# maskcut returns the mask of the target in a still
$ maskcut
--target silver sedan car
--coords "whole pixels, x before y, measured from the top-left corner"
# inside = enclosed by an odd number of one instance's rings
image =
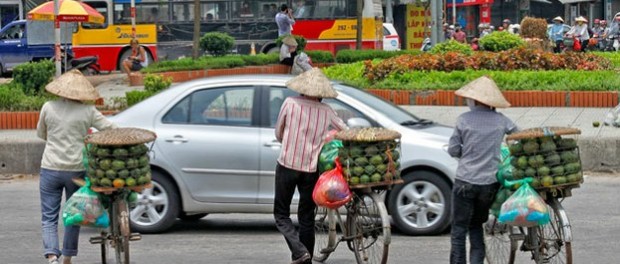
[[[158,137],[154,143],[151,159],[154,188],[143,191],[131,213],[131,222],[133,230],[143,233],[154,233],[166,231],[178,220],[195,220],[214,213],[272,213],[273,206],[276,159],[280,151],[280,143],[275,140],[274,127],[281,106],[285,98],[297,94],[285,87],[285,82],[290,79],[291,75],[247,75],[209,78],[179,84],[157,94],[112,117],[111,120],[121,126],[138,127],[155,131]],[[456,171],[457,161],[449,156],[445,150],[452,129],[415,116],[392,104],[361,90],[341,84],[333,83],[339,94],[338,98],[322,100],[332,107],[343,120],[352,126],[366,126],[385,127],[402,133],[401,148],[402,153],[401,166],[404,183],[395,187],[384,197],[395,226],[406,234],[419,235],[437,234],[445,230],[450,222],[451,187]]]

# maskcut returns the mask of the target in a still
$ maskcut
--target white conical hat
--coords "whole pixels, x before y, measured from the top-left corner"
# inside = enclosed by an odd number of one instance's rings
[[[93,86],[83,75],[80,71],[76,70],[72,70],[62,75],[50,83],[46,85],[45,89],[49,92],[53,94],[64,98],[81,101],[94,101],[101,97],[100,96],[97,90]]]
[[[559,22],[564,23],[564,21],[562,17],[558,16],[554,18],[553,21],[561,21]]]
[[[586,18],[582,16],[579,17],[574,20],[578,22],[580,22],[578,21],[586,23],[588,22]]]
[[[334,88],[330,80],[325,76],[321,70],[317,68],[314,68],[305,72],[286,82],[286,86],[290,89],[295,91],[301,94],[313,97],[326,98],[336,98],[338,94]]]
[[[489,106],[497,108],[505,108],[510,107],[510,103],[506,100],[494,81],[487,76],[483,76],[467,84],[455,92],[456,95],[459,96],[472,99]]]

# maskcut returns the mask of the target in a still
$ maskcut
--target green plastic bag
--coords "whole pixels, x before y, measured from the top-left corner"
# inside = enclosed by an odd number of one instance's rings
[[[509,148],[506,144],[502,144],[500,151],[500,162],[498,166],[498,170],[496,174],[497,179],[500,184],[500,188],[496,194],[495,200],[490,209],[490,213],[497,217],[499,216],[501,205],[512,195],[511,186],[505,186],[507,181],[513,180],[512,169],[511,163],[512,159]]]
[[[85,180],[86,184],[77,190],[67,201],[63,210],[62,216],[63,222],[65,226],[78,225],[105,228],[109,227],[109,217],[107,212],[104,208],[102,201],[98,193],[95,192],[90,189],[91,184],[87,176]]]
[[[343,144],[341,140],[331,140],[322,147],[319,157],[319,174],[324,172],[335,168],[335,161],[338,156],[339,149],[343,147]]]
[[[528,181],[522,180],[520,188],[502,204],[501,210],[499,216],[499,221],[513,226],[530,227],[543,225],[549,223],[550,219],[549,210],[545,202],[529,184]]]
[[[87,144],[83,149],[82,153],[83,155],[83,163],[84,167],[88,172],[89,166],[89,164],[88,153],[92,147],[92,144]]]

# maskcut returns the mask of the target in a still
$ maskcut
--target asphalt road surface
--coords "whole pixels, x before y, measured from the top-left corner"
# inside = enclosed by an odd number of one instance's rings
[[[144,235],[141,241],[130,243],[132,263],[166,264],[199,263],[248,263],[283,264],[290,263],[288,250],[282,237],[275,228],[271,215],[256,215],[233,214],[229,215],[210,215],[197,222],[178,222],[168,233],[156,235]],[[582,188],[573,191],[573,197],[566,199],[563,203],[569,215],[574,234],[573,247],[574,263],[616,263],[620,257],[620,204],[620,174],[588,176]],[[40,225],[40,210],[37,178],[20,180],[0,180],[0,264],[48,263],[43,259]],[[450,243],[449,234],[430,237],[412,237],[404,235],[394,230],[390,250],[389,263],[448,263]],[[99,246],[89,244],[88,237],[96,235],[98,230],[91,228],[83,228],[81,234],[79,256],[73,260],[75,264],[101,263]],[[341,245],[326,263],[336,264],[355,263],[353,254],[347,250],[345,243]],[[531,263],[526,253],[520,253],[518,263]]]

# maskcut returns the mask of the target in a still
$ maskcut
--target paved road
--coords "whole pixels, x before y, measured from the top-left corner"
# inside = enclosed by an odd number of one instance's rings
[[[288,253],[284,240],[277,232],[270,215],[251,215],[233,214],[231,215],[213,215],[193,223],[178,222],[169,233],[158,235],[145,235],[142,241],[132,242],[131,246],[133,262],[158,264],[173,263],[263,263],[268,264],[287,263]],[[564,204],[571,218],[574,234],[573,248],[575,263],[614,263],[620,256],[620,241],[616,238],[620,231],[620,207],[617,203],[620,199],[620,175],[587,176],[586,182],[582,188],[574,191],[574,197],[565,200]],[[13,181],[0,180],[0,246],[3,250],[0,262],[6,264],[45,263],[41,256],[38,183],[35,179]],[[449,235],[430,237],[411,237],[395,232],[390,250],[390,263],[447,263],[449,251]],[[84,228],[80,242],[80,255],[74,263],[81,264],[100,263],[98,246],[88,244],[88,237],[96,233],[94,229]],[[347,251],[345,245],[341,245],[327,263],[339,264],[354,263],[353,255]],[[529,263],[525,254],[521,254],[518,263]]]

